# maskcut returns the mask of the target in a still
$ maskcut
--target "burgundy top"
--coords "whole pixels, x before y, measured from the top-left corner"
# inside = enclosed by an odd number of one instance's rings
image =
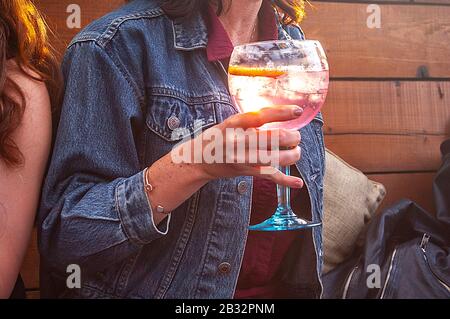
[[[289,231],[281,232],[257,232],[250,231],[248,237],[234,298],[272,298],[283,297],[282,290],[274,278],[289,247],[298,232]],[[254,180],[251,215],[251,224],[259,223],[270,217],[277,207],[276,185],[272,182],[255,176]],[[212,7],[209,7],[208,34],[207,56],[209,61],[216,61],[220,60],[227,65],[233,50],[233,45],[227,33]],[[275,14],[269,1],[264,1],[259,14],[260,27],[259,32],[259,40],[278,40],[278,32]]]
[[[227,60],[231,57],[234,47],[226,31],[216,14],[215,9],[209,6],[208,19],[207,23],[208,33],[207,56],[209,61]],[[277,21],[271,3],[264,0],[258,16],[260,22],[258,31],[259,37],[259,41],[272,40],[278,40],[278,34]]]

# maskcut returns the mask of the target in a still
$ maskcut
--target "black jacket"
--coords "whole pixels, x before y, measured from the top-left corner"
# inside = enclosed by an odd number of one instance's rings
[[[433,186],[434,198],[436,206],[436,217],[427,212],[416,204],[408,200],[403,200],[373,218],[368,227],[365,242],[362,248],[356,251],[351,258],[323,277],[324,291],[323,298],[450,298],[450,138],[440,146],[443,157],[443,163],[434,180]]]

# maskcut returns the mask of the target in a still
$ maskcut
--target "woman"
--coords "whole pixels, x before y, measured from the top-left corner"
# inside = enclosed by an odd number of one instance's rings
[[[40,194],[40,190],[45,170],[51,142],[51,104],[50,91],[52,97],[57,98],[57,66],[47,39],[47,30],[43,19],[29,0],[0,0],[0,7],[0,262],[0,298],[8,298],[12,293],[28,245]]]
[[[295,200],[301,202],[296,212],[310,219],[321,221],[324,150],[320,116],[302,130],[302,157],[300,161],[300,132],[273,130],[280,135],[279,145],[289,147],[278,155],[282,165],[296,165],[309,188],[303,187],[302,178],[277,173],[263,176],[255,163],[229,164],[197,162],[181,163],[174,161],[172,149],[192,152],[207,149],[203,139],[213,130],[223,132],[230,128],[254,129],[267,122],[291,120],[299,116],[302,111],[296,106],[280,106],[266,109],[259,113],[238,114],[228,94],[225,67],[234,45],[260,40],[302,38],[302,33],[295,23],[301,19],[303,1],[226,0],[222,1],[187,0],[179,1],[134,0],[118,10],[91,24],[72,41],[64,58],[63,69],[66,80],[65,95],[55,149],[44,191],[40,215],[40,244],[43,272],[41,282],[43,297],[122,298],[194,298],[319,297],[321,293],[321,230],[265,234],[248,232],[248,222],[267,218],[251,208],[251,202],[261,205],[269,215],[276,201],[275,182],[298,189]],[[247,146],[243,159],[255,158],[268,147],[254,149]],[[184,143],[182,132],[197,137]],[[253,197],[252,176],[256,177]],[[261,180],[271,180],[269,186]],[[71,274],[69,288],[66,281]]]

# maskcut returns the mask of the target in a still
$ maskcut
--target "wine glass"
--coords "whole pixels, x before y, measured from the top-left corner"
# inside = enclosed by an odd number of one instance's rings
[[[299,105],[303,110],[302,115],[294,120],[282,122],[268,123],[258,129],[265,129],[272,128],[299,129],[310,123],[320,110],[325,100],[327,94],[329,81],[329,69],[327,59],[323,49],[319,41],[311,40],[291,40],[266,41],[246,44],[235,47],[229,63],[228,75],[230,93],[236,105],[241,112],[255,112],[265,107],[277,105]],[[289,187],[277,185],[278,206],[273,216],[258,225],[249,226],[249,230],[268,231],[275,231],[303,229],[319,226],[320,222],[308,221],[298,217],[293,211],[290,205],[290,191]],[[286,175],[290,175],[290,167],[278,167]]]

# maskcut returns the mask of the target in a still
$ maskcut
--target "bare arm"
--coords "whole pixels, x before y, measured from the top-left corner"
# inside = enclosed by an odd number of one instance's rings
[[[0,298],[8,298],[12,291],[28,246],[40,194],[41,186],[51,142],[51,111],[48,93],[44,84],[40,82],[32,80],[21,74],[17,73],[11,76],[22,89],[25,95],[26,105],[21,125],[14,134],[13,138],[22,153],[24,161],[20,167],[8,167],[0,160]]]

